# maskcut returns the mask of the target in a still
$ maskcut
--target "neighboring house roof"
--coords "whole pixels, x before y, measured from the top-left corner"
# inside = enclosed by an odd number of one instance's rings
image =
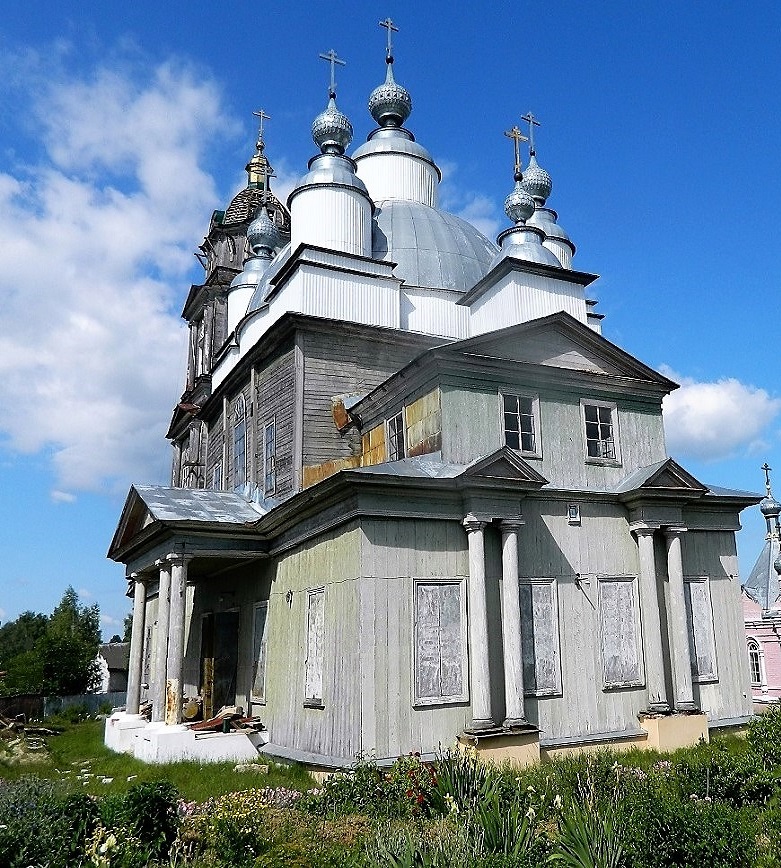
[[[772,538],[767,540],[750,574],[743,587],[747,595],[765,611],[778,607],[781,590],[779,583],[779,577],[774,568],[774,563],[779,553],[779,545],[778,540]]]
[[[126,642],[116,643],[104,643],[99,646],[99,655],[106,661],[109,671],[116,670],[124,671],[128,669],[129,665],[130,643]]]

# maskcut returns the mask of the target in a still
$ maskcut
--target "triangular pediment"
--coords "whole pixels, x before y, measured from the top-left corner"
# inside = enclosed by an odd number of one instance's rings
[[[117,527],[108,552],[108,557],[112,557],[113,553],[122,549],[134,539],[147,527],[155,521],[154,517],[135,487],[131,487],[123,508]]]
[[[691,498],[700,497],[708,491],[708,487],[701,483],[671,457],[657,464],[641,468],[622,481],[615,490],[624,497],[655,496]]]
[[[666,386],[671,390],[675,384],[568,314],[561,312],[552,315],[454,343],[448,350],[468,355],[477,355],[538,365],[652,381]]]
[[[467,467],[461,475],[461,479],[475,479],[513,481],[527,488],[539,488],[547,484],[548,480],[540,474],[527,462],[512,450],[504,446],[495,452],[480,459]]]

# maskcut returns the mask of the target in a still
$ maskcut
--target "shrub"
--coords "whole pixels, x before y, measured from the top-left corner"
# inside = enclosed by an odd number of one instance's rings
[[[715,744],[695,751],[689,750],[673,762],[674,781],[680,797],[687,798],[693,796],[728,802],[737,807],[749,805],[761,806],[767,804],[779,786],[777,777],[764,767],[762,760],[756,751],[731,752],[721,745]]]
[[[751,749],[758,757],[765,769],[773,769],[781,765],[781,702],[773,705],[764,713],[755,717],[749,724],[747,735],[747,740]]]
[[[101,818],[106,829],[115,832],[119,841],[129,838],[136,842],[147,859],[166,858],[177,833],[179,821],[177,812],[178,794],[175,787],[168,781],[136,783],[121,795],[108,796],[101,802]]]

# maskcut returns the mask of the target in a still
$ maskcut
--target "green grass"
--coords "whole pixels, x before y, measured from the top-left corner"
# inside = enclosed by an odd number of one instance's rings
[[[256,787],[275,787],[282,786],[292,789],[305,790],[314,786],[313,780],[302,766],[269,763],[269,775],[233,771],[235,763],[200,764],[193,762],[184,762],[154,765],[145,764],[128,755],[115,753],[106,748],[103,742],[103,720],[82,722],[68,727],[61,734],[46,738],[49,754],[44,761],[33,764],[9,765],[0,762],[0,778],[14,779],[26,774],[34,774],[40,777],[59,780],[68,784],[74,789],[94,795],[123,792],[134,783],[164,780],[172,782],[183,798],[192,801],[203,801],[213,796]]]

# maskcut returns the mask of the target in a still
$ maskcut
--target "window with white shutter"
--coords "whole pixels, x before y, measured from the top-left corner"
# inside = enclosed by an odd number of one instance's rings
[[[462,583],[449,581],[432,582],[428,581],[416,581],[414,587],[414,704],[433,704],[451,702],[467,701],[466,624]]]
[[[635,577],[624,576],[600,578],[598,582],[600,631],[603,665],[603,680],[605,688],[617,688],[642,685],[644,681],[642,657],[640,624]]]
[[[324,635],[324,588],[308,591],[307,638],[307,654],[305,664],[305,705],[322,706],[323,682]]]
[[[520,601],[524,692],[528,695],[555,695],[561,693],[561,675],[557,594],[555,580],[549,578],[521,578],[520,583]]]
[[[708,577],[685,577],[684,585],[692,674],[697,682],[718,681],[715,645],[714,625]]]

